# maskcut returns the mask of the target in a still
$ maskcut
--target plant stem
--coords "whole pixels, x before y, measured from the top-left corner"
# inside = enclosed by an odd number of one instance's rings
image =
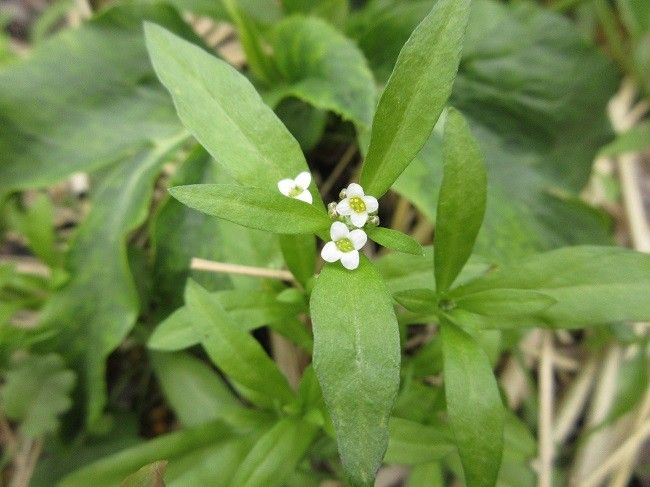
[[[286,281],[296,281],[292,273],[286,270],[264,268],[212,261],[195,257],[192,258],[190,268],[195,270],[219,273],[225,273],[245,275],[257,277],[276,279]]]

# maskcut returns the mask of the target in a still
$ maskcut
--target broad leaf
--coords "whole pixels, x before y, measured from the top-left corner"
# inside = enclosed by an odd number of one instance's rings
[[[92,426],[100,419],[106,398],[105,371],[105,359],[118,346],[134,325],[139,311],[138,296],[127,258],[127,236],[146,219],[155,180],[166,158],[185,140],[184,136],[159,146],[152,152],[144,151],[112,168],[104,177],[92,198],[93,209],[80,226],[68,255],[66,269],[72,277],[63,288],[53,294],[43,310],[42,325],[60,332],[55,339],[57,347],[68,354],[78,367],[84,390],[88,425]]]
[[[0,194],[29,187],[51,184],[77,171],[89,171],[116,161],[155,140],[163,140],[181,131],[173,110],[161,86],[152,80],[152,70],[147,56],[142,33],[142,20],[147,19],[160,23],[190,39],[197,39],[173,8],[162,5],[139,5],[125,4],[106,10],[79,28],[66,30],[39,45],[27,59],[12,64],[0,73],[0,168]]]
[[[220,418],[224,412],[241,405],[216,372],[206,364],[188,354],[178,353],[153,353],[151,359],[158,381],[167,400],[180,422],[187,427],[199,425]]]
[[[276,191],[258,188],[247,188],[239,185],[217,184],[199,184],[173,187],[169,190],[172,196],[186,205],[207,214],[221,218],[248,227],[283,234],[321,233],[328,228],[331,222],[325,212],[307,203],[283,195]]]
[[[274,85],[265,97],[273,107],[284,97],[295,97],[321,109],[329,110],[359,125],[370,126],[375,105],[375,83],[363,55],[354,43],[324,21],[313,17],[294,16],[283,20],[274,28],[272,40],[274,61],[281,74],[283,81]]]
[[[441,184],[437,209],[434,254],[436,287],[439,292],[444,292],[451,286],[470,256],[484,216],[487,187],[487,180],[483,158],[475,140],[462,116],[455,109],[450,109],[447,114],[444,136],[444,153],[443,178]]]
[[[501,289],[512,290],[516,289],[537,291],[555,300],[554,304],[537,312],[526,320],[505,321],[500,325],[493,319],[488,326],[546,326],[571,328],[603,325],[614,322],[629,321],[644,321],[650,319],[650,300],[646,299],[650,291],[650,255],[613,247],[570,247],[536,255],[496,270],[450,292],[450,299],[461,298],[475,293]]]
[[[314,337],[314,366],[336,433],[338,448],[346,472],[354,485],[371,485],[388,444],[388,420],[399,385],[400,349],[398,329],[389,294],[379,274],[368,260],[362,257],[359,267],[351,272],[336,264],[326,265],[317,279],[311,298],[311,307]]]
[[[289,402],[294,395],[286,379],[279,371],[275,364],[253,337],[233,323],[217,299],[193,281],[189,280],[186,290],[186,305],[191,314],[193,328],[202,337],[201,342],[211,360],[237,385],[243,387],[242,392],[255,402],[263,406]]]
[[[452,323],[446,321],[441,328],[441,337],[443,344],[445,393],[447,402],[447,409],[456,444],[461,458],[467,487],[485,486],[490,487],[495,485],[501,462],[503,446],[504,412],[496,381],[489,360],[482,348],[464,331]]]
[[[4,376],[4,382],[0,388],[0,406],[4,414],[8,419],[20,423],[20,433],[31,438],[37,438],[47,433],[55,433],[59,425],[58,417],[72,406],[70,395],[75,383],[75,374],[70,370],[65,369],[65,364],[61,357],[54,354],[40,356],[34,355],[24,357],[15,361]]]
[[[231,485],[239,487],[251,487],[258,486],[271,487],[284,485],[286,479],[295,469],[304,456],[307,450],[315,438],[319,428],[311,424],[296,418],[284,418],[277,423],[260,438],[240,465]]]
[[[215,159],[220,164],[241,184],[277,192],[277,184],[281,179],[294,178],[301,172],[307,170],[306,162],[298,144],[272,111],[262,100],[248,80],[231,66],[158,26],[150,24],[145,26],[148,49],[156,72],[172,96],[180,119],[187,128]],[[313,182],[310,187],[316,206],[323,206]]]
[[[408,235],[395,230],[383,227],[367,228],[367,233],[369,238],[380,245],[387,248],[415,255],[423,255],[423,250],[421,246],[415,239]]]
[[[413,33],[402,49],[393,72],[380,99],[373,122],[370,144],[360,178],[360,183],[368,193],[378,197],[383,195],[417,154],[428,138],[449,97],[458,67],[465,29],[468,21],[470,0],[438,0],[431,11]]]

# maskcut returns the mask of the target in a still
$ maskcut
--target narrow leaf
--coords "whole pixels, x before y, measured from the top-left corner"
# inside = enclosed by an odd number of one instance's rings
[[[444,138],[444,165],[443,176],[438,203],[434,244],[435,277],[437,290],[442,293],[451,286],[470,256],[485,213],[487,186],[486,170],[480,150],[464,119],[456,110],[450,109],[447,115]]]
[[[479,314],[487,316],[522,316],[535,314],[547,308],[556,303],[555,299],[540,292],[530,290],[516,289],[494,289],[466,295],[454,302],[461,308]]]
[[[497,385],[488,357],[472,337],[451,322],[444,322],[441,328],[441,337],[443,344],[445,393],[447,402],[447,410],[464,471],[467,487],[491,487],[495,485],[500,467],[503,447],[504,411]]]
[[[430,289],[423,288],[421,289],[415,289],[397,292],[394,296],[394,299],[401,305],[408,310],[417,313],[434,313],[437,309],[438,297],[436,293]]]
[[[314,340],[314,367],[322,389],[326,405],[335,428],[338,447],[345,470],[354,485],[371,485],[388,444],[388,420],[399,385],[400,349],[398,328],[389,294],[377,270],[366,258],[362,257],[359,268],[349,271],[338,265],[326,265],[316,281],[311,300]]]
[[[408,465],[414,465],[441,460],[455,449],[449,429],[446,425],[441,424],[431,425],[426,425],[413,421],[396,417],[390,419],[390,440],[385,459],[386,462]]]
[[[171,95],[182,123],[218,162],[223,165],[239,184],[277,191],[276,185],[281,179],[294,178],[308,168],[299,145],[269,107],[265,104],[250,82],[232,66],[194,45],[153,24],[145,24],[147,46],[155,71]],[[313,181],[310,187],[316,206],[323,206]]]
[[[375,227],[373,228],[368,228],[367,231],[368,237],[377,243],[387,248],[414,255],[423,255],[423,250],[421,246],[415,239],[408,235],[395,230],[383,227]]]
[[[281,420],[261,437],[241,464],[231,485],[238,487],[254,487],[258,486],[271,487],[284,485],[285,480],[293,472],[318,433],[318,427],[296,418],[286,418]]]
[[[459,64],[465,29],[467,25],[471,0],[438,0],[431,11],[415,30],[400,52],[396,65],[379,102],[373,123],[370,144],[359,182],[368,193],[378,197],[384,194],[425,144],[450,95]]]
[[[645,151],[650,148],[650,121],[646,121],[620,134],[614,141],[602,148],[599,154],[600,157],[607,157],[618,156],[625,153]]]
[[[303,286],[314,276],[316,261],[316,242],[314,236],[310,235],[302,235],[298,236],[288,235],[282,235],[279,240],[284,259],[287,266],[294,276]]]
[[[170,188],[170,193],[185,205],[211,215],[248,227],[283,234],[296,234],[321,232],[329,227],[330,221],[325,212],[307,203],[284,196],[277,191],[226,184],[198,184]]]
[[[158,461],[144,466],[134,473],[129,476],[120,483],[120,487],[165,487],[164,476],[168,461]]]
[[[279,371],[275,364],[254,338],[231,321],[218,300],[191,279],[186,287],[186,305],[192,315],[192,326],[201,337],[201,342],[211,360],[231,379],[244,388],[244,392],[249,391],[255,395],[251,399],[263,406],[270,406],[277,402],[285,403],[290,401],[294,395],[286,379]]]

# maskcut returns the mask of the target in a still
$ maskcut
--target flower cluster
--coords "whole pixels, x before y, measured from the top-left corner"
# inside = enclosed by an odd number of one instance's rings
[[[347,188],[341,191],[339,203],[332,202],[328,207],[330,216],[335,220],[330,227],[330,233],[331,241],[326,243],[321,252],[322,259],[331,263],[340,260],[342,265],[349,270],[355,270],[359,264],[359,251],[367,243],[367,235],[363,228],[366,224],[376,226],[380,223],[376,214],[378,209],[378,202],[376,198],[365,194],[363,189],[358,183],[350,183]],[[278,189],[284,195],[311,204],[313,200],[308,188],[311,182],[311,175],[307,172],[302,172],[294,179],[284,179],[278,182]]]

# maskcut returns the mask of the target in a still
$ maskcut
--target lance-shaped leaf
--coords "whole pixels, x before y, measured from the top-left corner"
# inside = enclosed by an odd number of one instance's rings
[[[451,322],[444,321],[441,328],[441,337],[443,344],[444,370],[444,381],[448,415],[462,462],[467,487],[494,487],[500,467],[503,447],[504,411],[496,381],[487,355],[471,336]]]
[[[153,24],[145,24],[145,30],[148,50],[155,70],[165,87],[169,90],[182,123],[218,162],[224,166],[237,182],[244,185],[264,188],[275,191],[279,180],[294,177],[308,169],[299,145],[269,107],[265,104],[250,82],[232,66],[194,45]],[[316,206],[323,206],[313,182],[310,187]]]
[[[443,178],[440,190],[437,211],[434,247],[435,277],[437,292],[444,292],[451,286],[470,256],[484,216],[487,190],[487,180],[484,162],[479,149],[465,121],[458,111],[450,109],[446,118],[444,141],[444,161]]]
[[[296,418],[286,418],[279,421],[260,438],[241,464],[232,482],[233,487],[249,487],[260,486],[271,487],[284,485],[286,479],[295,469],[314,439],[319,427]]]
[[[448,426],[443,424],[427,425],[414,421],[393,416],[390,421],[390,440],[385,460],[389,463],[412,465],[442,460],[454,450],[454,446]]]
[[[293,198],[287,197],[276,191],[258,188],[249,188],[237,185],[223,184],[198,184],[174,187],[169,190],[173,197],[190,207],[210,215],[215,216],[248,227],[283,234],[293,234],[316,233],[326,231],[331,222],[325,212],[309,204]]]
[[[609,323],[627,321],[644,321],[650,319],[650,255],[614,247],[579,246],[565,248],[533,256],[495,270],[450,292],[450,299],[462,299],[478,292],[520,289],[537,291],[553,299],[555,303],[537,312],[526,320],[518,319],[514,322],[493,320],[487,326],[505,327],[520,326],[546,326],[571,328],[604,325]]]
[[[345,471],[354,485],[371,485],[388,445],[388,421],[399,384],[400,349],[398,327],[388,291],[374,265],[362,256],[359,267],[351,272],[336,264],[326,265],[317,279],[311,299],[311,307],[314,337],[314,367],[322,389],[325,402],[335,428],[338,447]]]
[[[369,148],[360,178],[360,183],[368,193],[378,197],[384,194],[425,144],[450,95],[459,64],[463,39],[469,15],[470,0],[438,0],[431,11],[415,30],[400,52],[396,65],[379,102],[373,123]]]
[[[522,289],[491,289],[467,295],[455,300],[454,303],[463,309],[471,312],[487,316],[493,316],[497,317],[504,316],[511,317],[531,315],[540,312],[557,302],[555,299],[538,291]]]
[[[423,250],[421,246],[415,239],[408,235],[395,230],[383,227],[367,228],[368,237],[375,242],[387,248],[414,255],[423,255]]]
[[[186,305],[192,316],[192,326],[201,337],[201,342],[206,352],[211,359],[237,386],[241,386],[242,393],[255,402],[263,406],[289,402],[294,396],[289,384],[259,343],[250,335],[232,322],[217,299],[194,281],[189,280],[186,290]]]

